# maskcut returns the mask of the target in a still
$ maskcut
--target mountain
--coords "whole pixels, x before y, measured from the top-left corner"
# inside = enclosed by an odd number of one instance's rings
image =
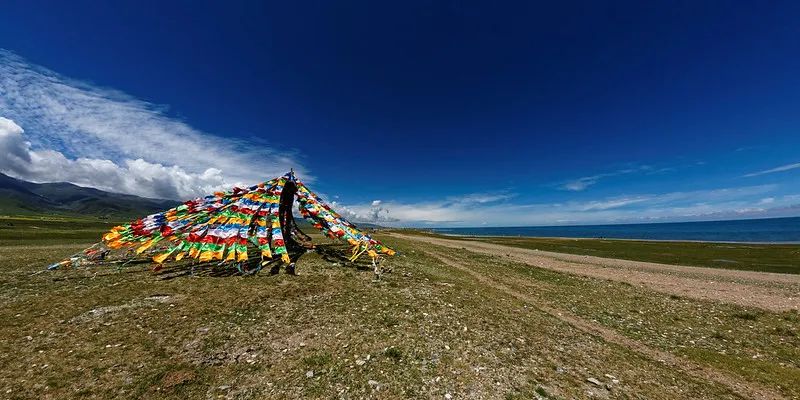
[[[138,196],[107,192],[97,189],[78,186],[70,183],[46,183],[38,184],[10,177],[0,173],[0,215],[50,214],[90,216],[111,218],[134,217],[146,215],[173,207],[180,203],[172,200],[143,198]]]

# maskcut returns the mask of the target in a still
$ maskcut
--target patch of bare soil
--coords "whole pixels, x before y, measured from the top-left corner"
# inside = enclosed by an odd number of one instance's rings
[[[125,310],[151,306],[155,304],[169,304],[178,300],[173,296],[162,294],[156,294],[140,299],[136,299],[126,303],[125,304],[99,307],[94,308],[84,313],[73,318],[68,322],[73,323],[78,323],[100,318],[120,312]]]
[[[796,275],[669,265],[645,262],[547,252],[473,241],[440,238],[392,233],[391,235],[410,240],[420,241],[446,247],[463,249],[507,258],[533,266],[561,272],[640,285],[656,291],[699,299],[704,299],[779,312],[790,310],[800,310],[800,276]]]
[[[177,371],[171,371],[166,374],[165,375],[162,380],[161,383],[163,387],[168,389],[190,382],[195,379],[196,376],[194,372],[190,370],[179,370]]]

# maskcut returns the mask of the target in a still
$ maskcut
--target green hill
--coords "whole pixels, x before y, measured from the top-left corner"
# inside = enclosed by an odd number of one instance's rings
[[[74,215],[109,218],[137,217],[173,207],[179,203],[173,200],[142,198],[138,196],[113,193],[91,188],[83,187],[68,183],[33,183],[0,174],[0,215],[40,215],[45,214],[70,216]]]

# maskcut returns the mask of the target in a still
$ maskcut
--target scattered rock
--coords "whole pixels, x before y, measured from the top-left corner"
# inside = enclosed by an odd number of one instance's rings
[[[617,385],[615,384],[619,384],[620,380],[616,377],[613,375],[607,374],[603,375],[608,379],[611,380],[611,383]]]
[[[310,370],[306,372],[306,377],[309,378],[313,378],[314,376],[314,371]]]
[[[223,385],[218,387],[218,389],[221,391],[226,391],[230,389],[232,387],[229,385]]]
[[[172,296],[168,294],[155,294],[145,298],[146,301],[151,301],[161,303],[165,303],[169,301],[170,301]]]
[[[452,395],[450,393],[446,393],[444,396],[444,398],[448,400],[452,399]]]
[[[360,359],[358,359],[354,362],[359,366],[363,366],[366,362],[367,361]]]
[[[378,381],[374,380],[369,380],[368,383],[368,385],[372,387],[373,389],[377,390],[380,388],[380,384]]]
[[[602,383],[598,380],[595,378],[590,377],[590,378],[587,379],[587,382],[589,382],[597,386],[602,386]]]

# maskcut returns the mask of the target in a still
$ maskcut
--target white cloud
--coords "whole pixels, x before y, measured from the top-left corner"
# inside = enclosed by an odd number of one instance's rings
[[[37,182],[62,181],[109,190],[153,197],[184,198],[207,194],[211,191],[238,185],[253,184],[284,173],[292,166],[307,181],[313,180],[296,161],[292,152],[274,150],[255,139],[247,140],[225,138],[202,132],[166,114],[166,108],[140,100],[118,91],[67,78],[47,69],[29,63],[12,53],[0,49],[0,116],[5,117],[0,127],[3,131],[1,150],[10,156],[0,166],[4,173]]]
[[[787,171],[800,168],[800,163],[790,164],[781,166],[774,168],[762,171],[751,173],[744,175],[744,177],[753,177],[768,174]]]
[[[190,197],[212,192],[223,186],[225,182],[219,169],[210,168],[199,174],[192,174],[177,166],[167,167],[157,163],[150,163],[142,159],[126,160],[120,165],[109,160],[85,158],[69,159],[60,152],[52,150],[31,150],[31,143],[24,140],[22,128],[10,119],[0,117],[0,151],[7,156],[0,159],[0,172],[35,181],[64,181],[111,191],[137,194],[150,197],[171,198]]]
[[[599,175],[595,175],[597,176],[592,176],[579,178],[573,181],[567,182],[562,185],[562,189],[570,191],[582,191],[592,185],[596,184],[603,176]]]
[[[381,200],[375,200],[369,203],[346,205],[334,202],[330,205],[344,216],[355,222],[365,222],[392,225],[404,225],[410,222],[418,224],[441,223],[457,223],[467,210],[483,207],[491,207],[515,196],[513,194],[505,193],[473,193],[457,196],[451,196],[441,200],[418,203],[405,203],[394,201],[388,202]]]
[[[449,198],[451,202],[460,203],[480,203],[478,204],[491,203],[506,200],[515,196],[513,194],[505,193],[476,193],[472,194],[468,194],[463,196],[457,196]]]
[[[652,167],[647,165],[641,165],[643,166],[621,169],[616,171],[589,176],[582,177],[561,183],[559,186],[562,190],[573,191],[582,191],[593,185],[597,184],[602,179],[616,176],[632,174],[632,173],[652,171]],[[658,173],[671,171],[674,168],[662,168],[654,172]]]
[[[504,226],[555,225],[566,223],[581,224],[639,222],[651,222],[797,215],[800,204],[800,195],[773,196],[770,203],[763,195],[778,190],[777,184],[752,186],[654,194],[631,195],[587,201],[573,201],[557,203],[512,203],[501,201],[490,203],[460,202],[450,199],[412,203],[396,201],[381,201],[379,206],[386,211],[381,220],[367,220],[372,203],[348,205],[344,207],[363,221],[381,223],[394,226],[477,226],[481,225]]]
[[[650,199],[647,197],[639,197],[637,198],[621,198],[598,201],[590,201],[586,203],[581,209],[582,211],[605,210],[623,207],[629,205],[639,203]]]
[[[371,202],[372,203],[353,206],[348,206],[340,204],[335,201],[331,202],[331,207],[344,217],[353,222],[384,223],[397,222],[397,219],[389,216],[389,211],[383,206],[383,202],[380,200],[375,200]]]
[[[31,160],[29,149],[30,145],[23,140],[23,129],[11,120],[0,117],[0,152],[4,155],[0,162],[0,170],[7,169],[24,169],[30,164]]]

